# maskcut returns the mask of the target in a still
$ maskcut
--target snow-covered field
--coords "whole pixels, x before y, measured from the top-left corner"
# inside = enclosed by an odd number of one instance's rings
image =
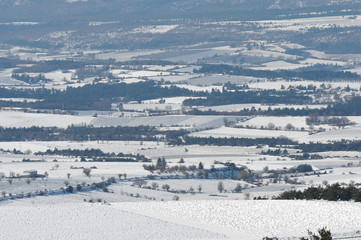
[[[177,71],[177,75],[169,75],[155,76],[149,77],[149,79],[157,81],[163,81],[161,80],[172,82],[172,83],[189,81],[192,78],[196,77],[198,75],[193,74],[179,73]]]
[[[180,115],[168,115],[166,116],[162,116],[140,117],[135,118],[105,117],[98,117],[91,122],[95,126],[139,126],[143,125],[152,126],[178,126],[191,129],[202,129],[222,126],[224,123],[224,117],[231,121],[236,119],[238,117],[212,116],[202,116]]]
[[[312,85],[318,87],[323,84],[323,82],[310,81],[306,80],[302,81],[290,81],[280,80],[278,81],[273,81],[255,82],[248,84],[250,88],[263,89],[274,89],[279,90],[283,86],[286,88],[290,87],[289,86],[293,87],[300,86],[305,86]],[[329,82],[325,83],[328,87],[329,84],[332,88],[342,87],[340,88],[346,88],[348,85],[350,88],[359,89],[361,85],[359,82],[355,82],[349,81],[351,82],[345,81],[342,81],[338,82]]]
[[[181,104],[177,104],[167,103],[163,104],[155,103],[145,103],[141,104],[123,104],[123,109],[126,110],[145,111],[153,110],[154,111],[159,111],[159,110],[163,111],[168,110],[166,111],[177,110],[181,110],[182,107]]]
[[[214,111],[223,112],[234,112],[241,111],[245,109],[251,110],[253,107],[257,110],[259,109],[263,110],[267,110],[268,108],[275,109],[293,108],[295,109],[310,108],[308,109],[324,108],[328,106],[326,105],[319,105],[321,104],[313,105],[294,105],[278,104],[274,105],[260,104],[231,104],[227,105],[212,106],[202,107],[198,107],[199,110],[204,111],[208,111],[209,109]]]
[[[0,126],[7,127],[30,127],[34,126],[53,127],[60,127],[65,128],[72,124],[76,125],[85,124],[89,124],[94,118],[90,116],[74,116],[70,115],[50,114],[34,113],[12,112],[4,111],[0,111]]]
[[[295,160],[294,154],[303,154],[299,149],[282,146],[280,150],[287,150],[290,155],[266,155],[266,151],[273,148],[266,146],[254,146],[170,145],[161,141],[99,141],[82,142],[60,141],[45,142],[37,141],[11,142],[0,142],[0,214],[3,219],[0,224],[0,239],[151,239],[155,240],[172,239],[258,239],[275,236],[281,239],[294,240],[326,225],[336,237],[361,236],[361,203],[352,202],[247,200],[260,196],[270,198],[290,189],[302,190],[308,187],[339,183],[344,186],[351,183],[358,187],[361,180],[361,152],[333,152],[311,153],[322,155],[322,159]],[[250,91],[261,89],[277,89],[313,85],[319,88],[323,82],[307,81],[270,80],[252,77],[194,73],[204,63],[223,63],[246,68],[271,70],[286,69],[290,70],[322,64],[361,73],[360,60],[361,55],[333,55],[293,43],[245,39],[236,46],[227,41],[220,43],[207,42],[186,47],[128,51],[94,50],[74,53],[62,51],[53,54],[25,49],[0,50],[0,56],[6,57],[11,54],[22,59],[44,60],[77,58],[81,61],[89,55],[98,59],[122,61],[141,60],[133,65],[109,64],[109,71],[102,75],[101,83],[132,83],[151,80],[159,81],[159,86],[166,87],[174,86],[195,91],[223,91],[225,83],[250,86]],[[132,102],[124,103],[122,111],[84,111],[76,115],[44,114],[0,111],[0,127],[27,127],[36,126],[65,128],[70,125],[115,126],[153,126],[160,130],[187,129],[193,137],[261,138],[286,137],[301,143],[338,141],[343,139],[360,140],[361,132],[361,117],[348,117],[355,125],[341,129],[327,125],[312,126],[315,131],[309,134],[310,126],[306,124],[306,117],[231,116],[227,115],[182,115],[183,111],[191,109],[181,103],[189,97],[172,97],[146,100],[141,103]],[[254,25],[257,29],[251,33],[259,36],[281,30],[292,31],[297,35],[312,28],[361,27],[361,16],[340,16],[244,22],[216,22],[216,27],[223,25]],[[99,149],[106,153],[143,155],[152,161],[146,162],[98,162],[89,157],[80,162],[80,156],[35,155],[36,152],[56,149]],[[314,97],[315,102],[321,103],[349,97],[360,93],[360,81],[331,81],[324,84],[332,89]],[[63,89],[92,83],[97,76],[92,76],[78,81],[75,69],[60,70],[42,73],[53,81],[44,84],[45,88]],[[327,105],[290,105],[250,104],[197,107],[202,111],[234,112],[253,108],[265,110],[279,108],[321,108]],[[183,30],[176,19],[173,25],[150,25],[139,27],[134,26],[123,31],[141,37],[154,37]],[[40,88],[39,84],[32,85],[10,78],[16,67],[0,71],[0,85],[17,86],[33,89]],[[158,158],[164,158],[169,168],[162,172],[159,167],[153,171],[145,170],[152,164],[156,165]],[[314,170],[306,173],[286,171],[303,164],[310,164]],[[47,173],[47,177],[29,178],[21,175],[30,169],[37,170],[39,174]],[[67,184],[83,186],[83,190],[77,190],[72,194],[61,191]],[[68,36],[71,32],[58,32],[46,36],[57,40]],[[177,62],[173,65],[145,65],[158,60],[167,60]],[[92,189],[89,184],[102,182],[112,180],[111,185]],[[135,179],[143,176],[146,182],[143,188],[136,186]],[[169,115],[153,116],[151,110],[168,111]],[[118,22],[91,22],[89,26],[98,26]],[[103,203],[89,203],[90,198],[101,198]],[[9,98],[4,96],[1,100],[23,101],[23,98]],[[250,177],[242,177],[242,169],[249,169]],[[193,170],[201,164],[210,171]],[[39,196],[34,193],[48,190],[52,193]],[[232,179],[227,174],[226,166],[232,167]],[[30,198],[21,198],[22,193],[33,193]],[[90,177],[84,174],[83,168],[91,169]],[[289,132],[285,130],[287,123],[295,128]],[[218,185],[221,180],[225,189],[219,192]],[[242,192],[234,191],[239,183],[242,187]],[[320,127],[325,128],[325,132],[314,133]],[[22,150],[22,154],[15,154],[13,149]],[[175,166],[182,166],[183,170],[175,171]],[[106,78],[107,74],[112,74],[116,79]],[[166,183],[170,186],[169,191],[163,188]],[[344,91],[347,86],[353,89],[349,92]],[[31,77],[40,74],[28,72]],[[11,200],[13,194],[19,197]],[[73,2],[87,0],[67,0]],[[273,176],[273,170],[279,171]],[[292,181],[286,181],[285,175]],[[335,94],[336,87],[340,94]]]
[[[306,124],[306,117],[278,117],[258,116],[253,118],[252,118],[244,122],[239,123],[238,125],[242,125],[244,126],[248,125],[253,127],[260,128],[262,127],[267,128],[270,124],[281,129],[284,129],[287,124],[291,124],[296,128],[300,129],[303,128],[307,130],[310,126]],[[317,125],[317,127],[321,127],[325,128],[326,127],[330,127],[327,125]]]
[[[160,157],[165,157],[170,165],[176,165],[180,158],[184,158],[186,165],[197,165],[200,161],[209,169],[215,160],[222,161],[232,160],[236,163],[245,163],[250,159],[255,160],[259,158],[259,154],[262,150],[255,147],[205,146],[194,145],[182,146],[169,146],[162,143],[143,141],[98,141],[79,142],[59,141],[46,142],[32,141],[26,142],[0,142],[1,149],[10,150],[16,149],[25,152],[31,151],[33,153],[40,151],[44,152],[49,149],[90,149],[92,148],[101,150],[107,153],[112,153],[139,154],[155,160]],[[44,157],[40,156],[28,156],[18,155],[0,154],[0,160],[4,163],[10,163],[13,161],[20,161],[24,158],[43,159],[50,161],[56,158],[61,162],[74,162],[74,158],[68,159],[55,156]],[[9,172],[14,165],[13,163],[5,168],[5,164],[2,168]],[[28,169],[24,166],[24,170]]]
[[[218,84],[222,83],[223,84],[229,82],[233,84],[245,84],[252,80],[257,80],[257,79],[252,77],[238,76],[230,76],[218,74],[219,75],[209,75],[198,77],[193,78],[186,81],[188,84],[199,85],[206,85],[204,86]]]
[[[266,70],[274,70],[285,69],[289,70],[296,69],[302,67],[306,67],[306,65],[299,64],[295,63],[291,63],[283,61],[271,61],[273,62],[268,62],[263,64],[263,66],[257,67],[253,67],[253,69]]]
[[[361,212],[360,203],[311,201],[230,201],[224,200],[220,201],[149,202],[95,204],[85,203],[71,204],[39,205],[35,203],[31,206],[2,206],[0,212],[4,219],[0,224],[2,230],[0,234],[2,239],[114,239],[247,239],[251,240],[269,236],[287,237],[307,235],[307,230],[315,231],[319,228],[326,226],[333,232],[341,236],[347,233],[350,237],[360,230]]]
[[[314,27],[321,28],[331,28],[336,26],[340,27],[344,27],[361,26],[361,15],[356,15],[354,16],[328,16],[324,17],[304,18],[293,19],[281,20],[271,20],[259,21],[255,22],[271,30],[285,30],[304,31],[307,29]]]
[[[320,142],[335,141],[339,141],[343,139],[348,140],[360,140],[361,132],[361,125],[356,125],[358,126],[354,126],[343,129],[336,129],[329,131],[323,132],[309,136],[306,141],[313,142]]]
[[[44,74],[45,77],[54,80],[56,82],[63,82],[64,80],[66,81],[70,81],[73,73],[71,71],[67,72],[63,72],[59,70],[58,71],[50,72]],[[75,70],[72,71],[75,72]]]
[[[295,140],[302,139],[308,136],[308,132],[296,131],[271,130],[250,129],[242,128],[237,128],[221,127],[214,129],[210,130],[206,130],[190,134],[190,136],[199,137],[214,137],[223,138],[227,137],[244,138],[257,138],[286,137]]]
[[[144,26],[132,29],[132,33],[142,33],[161,34],[165,33],[174,29],[178,27],[178,25],[157,25],[153,26]]]
[[[9,217],[9,223],[2,226],[3,231],[0,234],[1,239],[80,239],[130,239],[195,239],[212,239],[216,238],[221,239],[225,237],[222,234],[205,230],[186,224],[179,224],[157,218],[135,213],[111,205],[103,204],[85,204],[66,204],[53,206],[49,205],[45,206],[17,207],[7,207],[0,210],[3,216]],[[21,227],[21,231],[13,230]]]
[[[307,59],[299,61],[299,63],[292,63],[284,61],[275,61],[267,62],[258,67],[252,67],[252,69],[265,70],[281,70],[279,69],[287,70],[291,70],[299,68],[310,67],[316,64],[335,65],[343,66],[346,65],[346,62],[331,60],[327,59],[307,58]]]
[[[143,50],[141,51],[116,51],[102,52],[96,55],[97,58],[100,59],[106,59],[113,58],[118,61],[127,61],[131,60],[140,56],[142,56],[155,53],[164,52],[160,50]]]
[[[139,78],[143,77],[162,76],[166,76],[170,74],[169,72],[163,71],[148,71],[144,70],[140,71],[135,71],[119,69],[115,69],[110,71],[113,75],[119,78]]]
[[[296,236],[305,235],[304,229],[315,230],[320,227],[327,226],[334,232],[340,233],[359,230],[361,218],[359,214],[360,208],[360,203],[338,203],[303,201],[209,201],[205,202],[199,201],[193,202],[168,202],[161,204],[149,203],[145,205],[128,203],[123,204],[130,208],[134,208],[140,211],[158,213],[168,216],[173,216],[213,226],[217,229],[217,227],[223,227],[230,230],[238,239],[259,239],[265,236]],[[312,218],[309,214],[312,213]]]
[[[296,117],[294,123],[295,128],[300,128],[305,127],[305,131],[296,130],[298,131],[272,130],[253,129],[243,128],[231,128],[222,126],[218,128],[191,133],[190,136],[197,137],[208,137],[223,138],[227,137],[242,138],[257,138],[286,137],[293,140],[306,143],[313,142],[320,142],[341,141],[342,139],[349,140],[359,140],[361,132],[361,125],[352,126],[342,129],[338,129],[325,125],[319,125],[322,127],[326,127],[328,131],[322,132],[314,133],[310,135],[307,131],[308,127],[303,125],[302,119]],[[283,123],[272,121],[268,119],[263,122],[259,122],[256,117],[254,121],[250,120],[240,124],[245,126],[248,125],[256,127],[264,126],[265,128],[270,123],[275,123],[276,126],[283,127],[289,123],[293,124],[293,123],[289,121]]]
[[[127,153],[136,153],[142,149],[144,150],[156,148],[165,148],[165,144],[156,142],[146,141],[138,142],[140,141],[88,141],[84,142],[60,141],[51,141],[47,142],[41,141],[27,141],[25,142],[1,142],[1,148],[11,150],[15,148],[19,150],[24,151],[30,150],[34,153],[40,151],[45,151],[48,149],[52,149],[56,148],[61,149],[89,149],[93,148],[96,149],[100,149],[104,152],[113,153],[111,152],[120,153],[120,152]]]
[[[25,98],[0,98],[0,101],[6,101],[21,102],[33,102],[40,101],[39,99]]]

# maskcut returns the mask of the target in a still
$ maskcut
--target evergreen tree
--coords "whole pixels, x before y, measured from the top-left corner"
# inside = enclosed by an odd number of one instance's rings
[[[201,162],[199,162],[198,168],[199,170],[203,170],[204,168],[203,163]]]
[[[224,188],[223,182],[221,181],[220,181],[217,186],[218,191],[221,193],[223,192]]]

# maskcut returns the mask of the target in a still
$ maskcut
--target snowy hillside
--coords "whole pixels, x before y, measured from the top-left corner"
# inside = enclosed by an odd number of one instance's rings
[[[0,212],[5,221],[0,222],[1,229],[0,238],[5,239],[127,239],[248,239],[260,239],[265,236],[276,236],[280,237],[305,236],[308,229],[314,231],[321,227],[326,226],[337,236],[347,235],[348,236],[357,235],[360,229],[361,213],[360,203],[337,202],[273,201],[187,201],[185,202],[162,202],[152,203],[146,202],[128,203],[94,204],[87,203],[79,204],[39,205],[17,207],[7,206],[1,207]],[[14,229],[22,228],[20,232]]]

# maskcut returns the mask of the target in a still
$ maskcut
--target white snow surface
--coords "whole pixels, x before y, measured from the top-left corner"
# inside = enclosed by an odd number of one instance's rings
[[[9,220],[6,225],[3,220],[1,227],[3,231],[0,234],[0,239],[65,239],[89,239],[93,240],[98,239],[155,239],[200,239],[223,238],[223,235],[211,232],[197,228],[173,223],[167,221],[133,213],[109,205],[93,204],[60,204],[55,206],[47,205],[43,206],[21,207],[1,207],[2,216],[8,216]]]
[[[335,141],[339,141],[343,139],[348,140],[360,140],[361,132],[361,126],[357,124],[357,126],[350,127],[343,129],[338,129],[330,131],[323,132],[309,136],[306,141],[313,142],[320,142]]]
[[[214,137],[223,138],[227,137],[244,138],[257,138],[286,137],[295,140],[302,139],[308,136],[308,132],[294,131],[271,130],[250,129],[240,128],[219,127],[215,129],[202,131],[190,134],[190,136],[195,137]]]
[[[0,126],[7,127],[30,127],[34,126],[45,127],[63,127],[65,128],[72,124],[85,124],[83,123],[89,124],[94,117],[87,116],[77,116],[54,114],[32,113],[14,112],[0,111]]]
[[[230,230],[228,233],[234,239],[260,239],[265,236],[276,236],[285,237],[306,235],[305,228],[315,232],[319,228],[326,226],[334,233],[340,233],[348,231],[360,230],[361,212],[361,203],[343,202],[309,201],[246,201],[222,200],[224,201],[195,201],[189,202],[185,201],[181,202],[148,203],[144,204],[140,203],[122,203],[121,206],[126,206],[126,209],[135,209],[146,212],[157,213],[193,221],[199,223],[214,226],[214,228],[223,227]]]
[[[199,110],[204,111],[208,111],[209,109],[214,111],[223,112],[234,112],[241,111],[245,109],[251,109],[253,106],[257,111],[260,107],[261,110],[267,110],[268,108],[275,109],[293,108],[296,109],[308,108],[310,109],[325,108],[328,106],[326,105],[320,105],[322,104],[314,105],[288,105],[284,104],[270,105],[254,103],[251,103],[247,104],[236,104],[222,105],[212,106],[198,107]]]
[[[139,126],[143,125],[152,126],[179,126],[187,128],[192,128],[203,129],[211,127],[218,127],[224,124],[223,119],[226,118],[230,121],[235,120],[237,117],[213,116],[201,116],[179,115],[170,115],[166,116],[155,116],[143,117],[129,118],[121,117],[123,118],[115,117],[98,117],[91,122],[95,126]]]
[[[157,25],[153,26],[144,26],[132,29],[132,33],[143,33],[160,34],[167,33],[167,32],[172,30],[178,27],[178,25]]]
[[[221,201],[209,200],[211,201],[129,202],[106,204],[91,204],[87,203],[75,204],[67,204],[20,206],[1,206],[0,213],[5,221],[1,221],[0,226],[2,230],[0,234],[0,239],[138,239],[260,239],[266,236],[291,237],[307,235],[307,229],[314,231],[326,225],[334,233],[354,232],[360,229],[361,213],[361,204],[350,202],[302,201],[274,201],[254,201],[226,200]]]
[[[249,88],[264,89],[273,89],[280,90],[282,85],[287,88],[290,86],[292,87],[313,85],[319,88],[323,83],[324,82],[317,81],[304,80],[302,81],[288,81],[284,80],[274,81],[267,81],[267,80],[263,82],[253,82],[248,84]],[[348,86],[351,88],[359,89],[360,87],[360,83],[358,82],[344,81],[337,81],[333,82],[330,82],[325,85],[332,87],[330,88],[335,88],[339,87],[344,88]]]

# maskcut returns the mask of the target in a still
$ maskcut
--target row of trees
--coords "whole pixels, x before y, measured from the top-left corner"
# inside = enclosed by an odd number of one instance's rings
[[[110,153],[104,153],[102,150],[98,149],[93,149],[95,148],[81,150],[79,149],[62,149],[60,150],[56,148],[54,150],[48,149],[47,151],[43,152],[36,152],[35,155],[49,155],[68,156],[81,157],[80,161],[86,161],[85,157],[90,158],[92,158],[92,161],[97,161],[116,162],[114,161],[123,162],[135,162],[133,161],[147,162],[152,161],[143,155],[136,154],[138,155],[120,153],[116,154],[114,152]]]
[[[355,124],[356,123],[351,122],[347,117],[338,117],[320,116],[311,116],[306,118],[306,124],[308,125],[312,125],[329,124],[327,125],[342,127]]]
[[[147,180],[138,178],[133,181],[132,185],[141,188],[146,188],[155,190],[159,190],[160,188],[159,183],[155,182],[154,182],[150,185],[152,186],[147,187]],[[169,184],[164,184],[160,187],[165,191],[168,192],[181,193],[185,193],[190,192],[188,193],[194,194],[196,190],[194,189],[192,185],[187,192],[187,190],[171,190],[171,188]],[[226,190],[224,185],[222,181],[219,181],[217,185],[217,190],[221,193],[225,191]],[[241,193],[243,189],[242,185],[239,182],[233,190],[232,188],[232,192],[237,193]],[[201,193],[203,188],[200,184],[197,188],[198,193]]]

